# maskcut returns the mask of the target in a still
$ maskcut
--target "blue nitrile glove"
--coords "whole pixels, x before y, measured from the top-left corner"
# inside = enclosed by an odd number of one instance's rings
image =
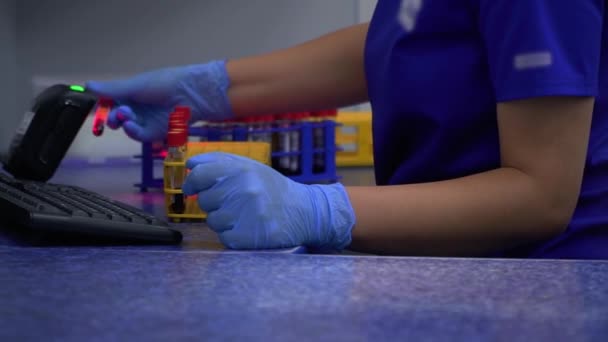
[[[233,115],[227,95],[227,90],[230,84],[224,61],[220,60],[203,64],[183,66],[156,70],[140,74],[128,79],[109,81],[91,81],[86,83],[86,89],[98,95],[113,99],[117,106],[109,114],[107,124],[112,129],[123,127],[127,135],[136,140],[144,142],[161,141],[166,137],[169,114],[176,106],[181,105],[189,106],[192,111],[192,120],[222,120],[232,118]]]
[[[346,191],[341,184],[319,185],[308,185],[295,182],[268,166],[248,158],[220,152],[214,152],[199,155],[187,160],[187,167],[191,170],[182,189],[185,195],[198,195],[198,205],[208,214],[207,221],[210,228],[219,234],[220,241],[227,247],[233,249],[274,249],[304,246],[326,250],[342,250],[351,243],[351,231],[355,222],[355,215]]]

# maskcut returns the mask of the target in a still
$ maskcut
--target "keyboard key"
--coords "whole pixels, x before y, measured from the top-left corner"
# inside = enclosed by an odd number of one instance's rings
[[[141,224],[146,224],[149,222],[144,219],[136,215],[131,215],[130,218],[131,222]]]
[[[107,219],[109,218],[108,215],[101,213],[95,212],[91,214],[91,217],[97,219]]]
[[[74,210],[72,213],[73,216],[84,217],[90,217],[90,215],[84,211],[80,210]]]
[[[7,193],[12,197],[17,200],[21,200],[22,198],[21,194],[20,194],[13,190],[8,190]]]
[[[40,204],[37,201],[33,200],[32,199],[28,197],[24,197],[23,199],[22,197],[23,202],[33,207],[36,207]]]
[[[131,222],[127,218],[121,215],[115,214],[114,214],[110,216],[110,217],[112,221],[121,222]]]
[[[36,210],[45,214],[51,214],[62,215],[67,216],[66,213],[60,210],[55,207],[48,205],[38,205],[36,209],[38,209]]]

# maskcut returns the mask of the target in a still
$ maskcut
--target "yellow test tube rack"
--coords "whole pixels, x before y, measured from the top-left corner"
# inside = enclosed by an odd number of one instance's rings
[[[354,112],[340,111],[335,121],[340,124],[336,129],[336,144],[340,150],[336,154],[336,166],[341,167],[358,167],[373,166],[373,144],[372,133],[371,112]]]

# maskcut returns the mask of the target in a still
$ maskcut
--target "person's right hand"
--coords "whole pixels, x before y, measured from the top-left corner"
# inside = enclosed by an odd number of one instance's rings
[[[351,244],[356,217],[347,190],[342,184],[304,184],[293,181],[267,165],[246,157],[220,152],[211,152],[194,156],[187,161],[186,167],[191,170],[183,186],[183,193],[187,196],[197,196],[199,207],[207,213],[207,225],[217,233],[220,240],[226,247],[233,249],[272,249],[304,246],[324,251],[333,250],[342,250]]]
[[[108,127],[115,129],[122,127],[128,136],[141,142],[162,141],[166,136],[168,128],[168,120],[170,112],[177,106],[190,106],[192,113],[192,120],[225,120],[233,117],[227,93],[230,82],[225,66],[225,61],[213,61],[205,64],[193,65],[162,69],[143,73],[128,79],[108,81],[90,81],[85,84],[87,90],[101,97],[111,98],[116,105],[109,115],[107,123]]]

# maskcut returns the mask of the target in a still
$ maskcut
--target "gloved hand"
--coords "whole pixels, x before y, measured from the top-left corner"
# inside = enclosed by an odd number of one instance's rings
[[[109,114],[107,124],[112,129],[123,127],[127,135],[136,140],[143,142],[161,141],[166,137],[169,114],[178,104],[191,107],[193,120],[222,120],[232,118],[233,115],[227,95],[229,80],[224,61],[213,61],[205,64],[193,65],[161,69],[140,74],[128,79],[103,82],[99,81],[91,81],[86,83],[86,89],[99,96],[112,98],[117,106]]]
[[[295,182],[268,166],[244,157],[218,152],[214,152],[196,156],[188,160],[186,166],[191,170],[182,189],[185,195],[198,195],[198,205],[208,214],[207,222],[211,229],[218,233],[221,241],[226,247],[233,249],[271,249],[304,246],[321,249],[343,249],[351,243],[351,231],[355,222],[355,215],[344,187],[340,184],[322,185],[306,185]]]

